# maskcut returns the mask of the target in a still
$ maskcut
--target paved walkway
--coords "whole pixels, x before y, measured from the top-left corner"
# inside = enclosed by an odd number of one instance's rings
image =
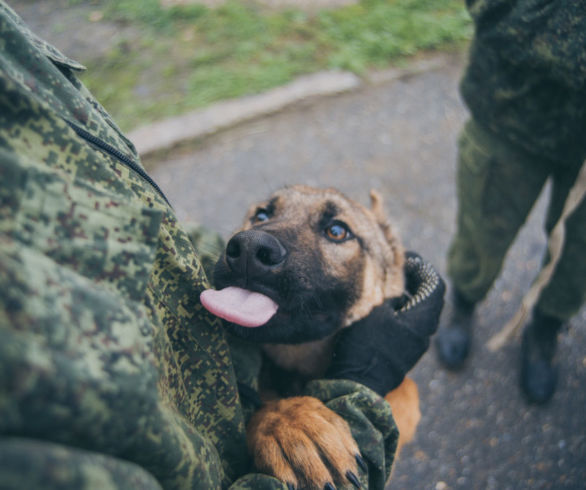
[[[386,198],[386,205],[408,248],[417,250],[445,272],[445,255],[454,226],[455,200],[454,180],[457,133],[466,116],[456,88],[463,64],[457,56],[437,68],[404,79],[362,87],[346,94],[300,103],[277,114],[234,127],[168,157],[152,173],[171,200],[182,218],[201,222],[221,231],[226,236],[237,227],[247,206],[282,185],[296,183],[337,187],[366,204],[370,187],[379,189]],[[544,242],[540,227],[545,202],[543,198],[516,244],[491,295],[479,309],[473,361],[458,375],[441,370],[431,350],[412,372],[420,388],[423,417],[415,443],[405,449],[395,471],[391,489],[571,489],[586,488],[586,426],[584,419],[586,376],[586,310],[574,320],[561,342],[562,380],[554,401],[545,408],[527,407],[517,388],[518,343],[514,343],[493,355],[486,350],[485,343],[515,311],[539,264]]]

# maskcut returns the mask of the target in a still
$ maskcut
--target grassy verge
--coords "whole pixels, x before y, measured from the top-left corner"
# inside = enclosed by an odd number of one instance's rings
[[[299,10],[271,11],[244,1],[231,0],[217,9],[191,5],[161,8],[158,0],[112,0],[99,3],[100,19],[132,24],[140,34],[118,44],[103,58],[90,62],[84,81],[125,130],[159,119],[204,106],[218,100],[259,92],[287,82],[300,75],[328,68],[346,69],[360,74],[369,69],[385,67],[425,50],[438,49],[470,39],[471,25],[462,0],[364,0],[359,4],[309,15]]]

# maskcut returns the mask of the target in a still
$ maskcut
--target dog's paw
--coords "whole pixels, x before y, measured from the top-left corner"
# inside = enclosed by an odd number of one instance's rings
[[[357,463],[363,466],[358,447],[351,434],[347,423],[317,399],[310,397],[293,397],[269,402],[252,416],[247,428],[248,445],[258,470],[276,477],[287,483],[289,488],[335,489],[335,484],[360,486],[357,476]]]

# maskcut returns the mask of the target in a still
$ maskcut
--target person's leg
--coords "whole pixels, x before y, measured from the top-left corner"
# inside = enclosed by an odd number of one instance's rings
[[[556,351],[558,334],[564,322],[568,321],[583,306],[586,296],[586,262],[583,255],[586,250],[586,201],[582,202],[565,223],[566,236],[562,254],[549,283],[543,291],[534,310],[532,319],[524,329],[521,352],[521,367],[520,380],[522,391],[531,403],[544,403],[552,397],[556,389],[558,372],[554,357]],[[549,235],[561,215],[568,193],[574,182],[579,169],[577,165],[571,169],[562,167],[554,173],[552,195],[546,222],[546,229]],[[549,262],[549,257],[545,257],[544,263]]]
[[[457,231],[448,253],[448,274],[451,280],[454,300],[451,316],[438,333],[436,343],[440,360],[446,367],[454,369],[461,367],[469,353],[472,316],[475,304],[484,298],[501,269],[506,253],[539,195],[547,178],[547,164],[521,150],[514,147],[472,121],[468,121],[460,137],[457,183],[458,202]]]
[[[564,321],[569,320],[584,304],[586,297],[586,202],[584,198],[565,223],[565,242],[561,258],[548,285],[543,291],[538,301],[537,307],[544,313]],[[546,230],[549,235],[560,217],[569,192],[575,181],[581,166],[577,165],[571,169],[560,169],[554,173],[552,195],[546,222]]]

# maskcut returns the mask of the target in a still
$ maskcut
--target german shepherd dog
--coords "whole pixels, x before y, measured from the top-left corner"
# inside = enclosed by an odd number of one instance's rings
[[[358,448],[345,421],[315,398],[296,396],[305,382],[323,376],[331,361],[334,339],[337,332],[369,314],[372,308],[404,292],[403,249],[386,218],[380,196],[372,191],[370,210],[333,189],[317,189],[306,186],[291,186],[279,190],[266,201],[251,207],[240,230],[229,241],[214,270],[215,290],[205,291],[200,299],[205,308],[229,322],[227,328],[238,337],[261,344],[265,355],[260,390],[264,404],[251,418],[247,427],[247,440],[256,468],[289,483],[290,488],[323,488],[329,482],[356,484]],[[407,377],[403,383],[384,398],[390,403],[400,434],[399,447],[413,438],[420,416],[417,386]]]

